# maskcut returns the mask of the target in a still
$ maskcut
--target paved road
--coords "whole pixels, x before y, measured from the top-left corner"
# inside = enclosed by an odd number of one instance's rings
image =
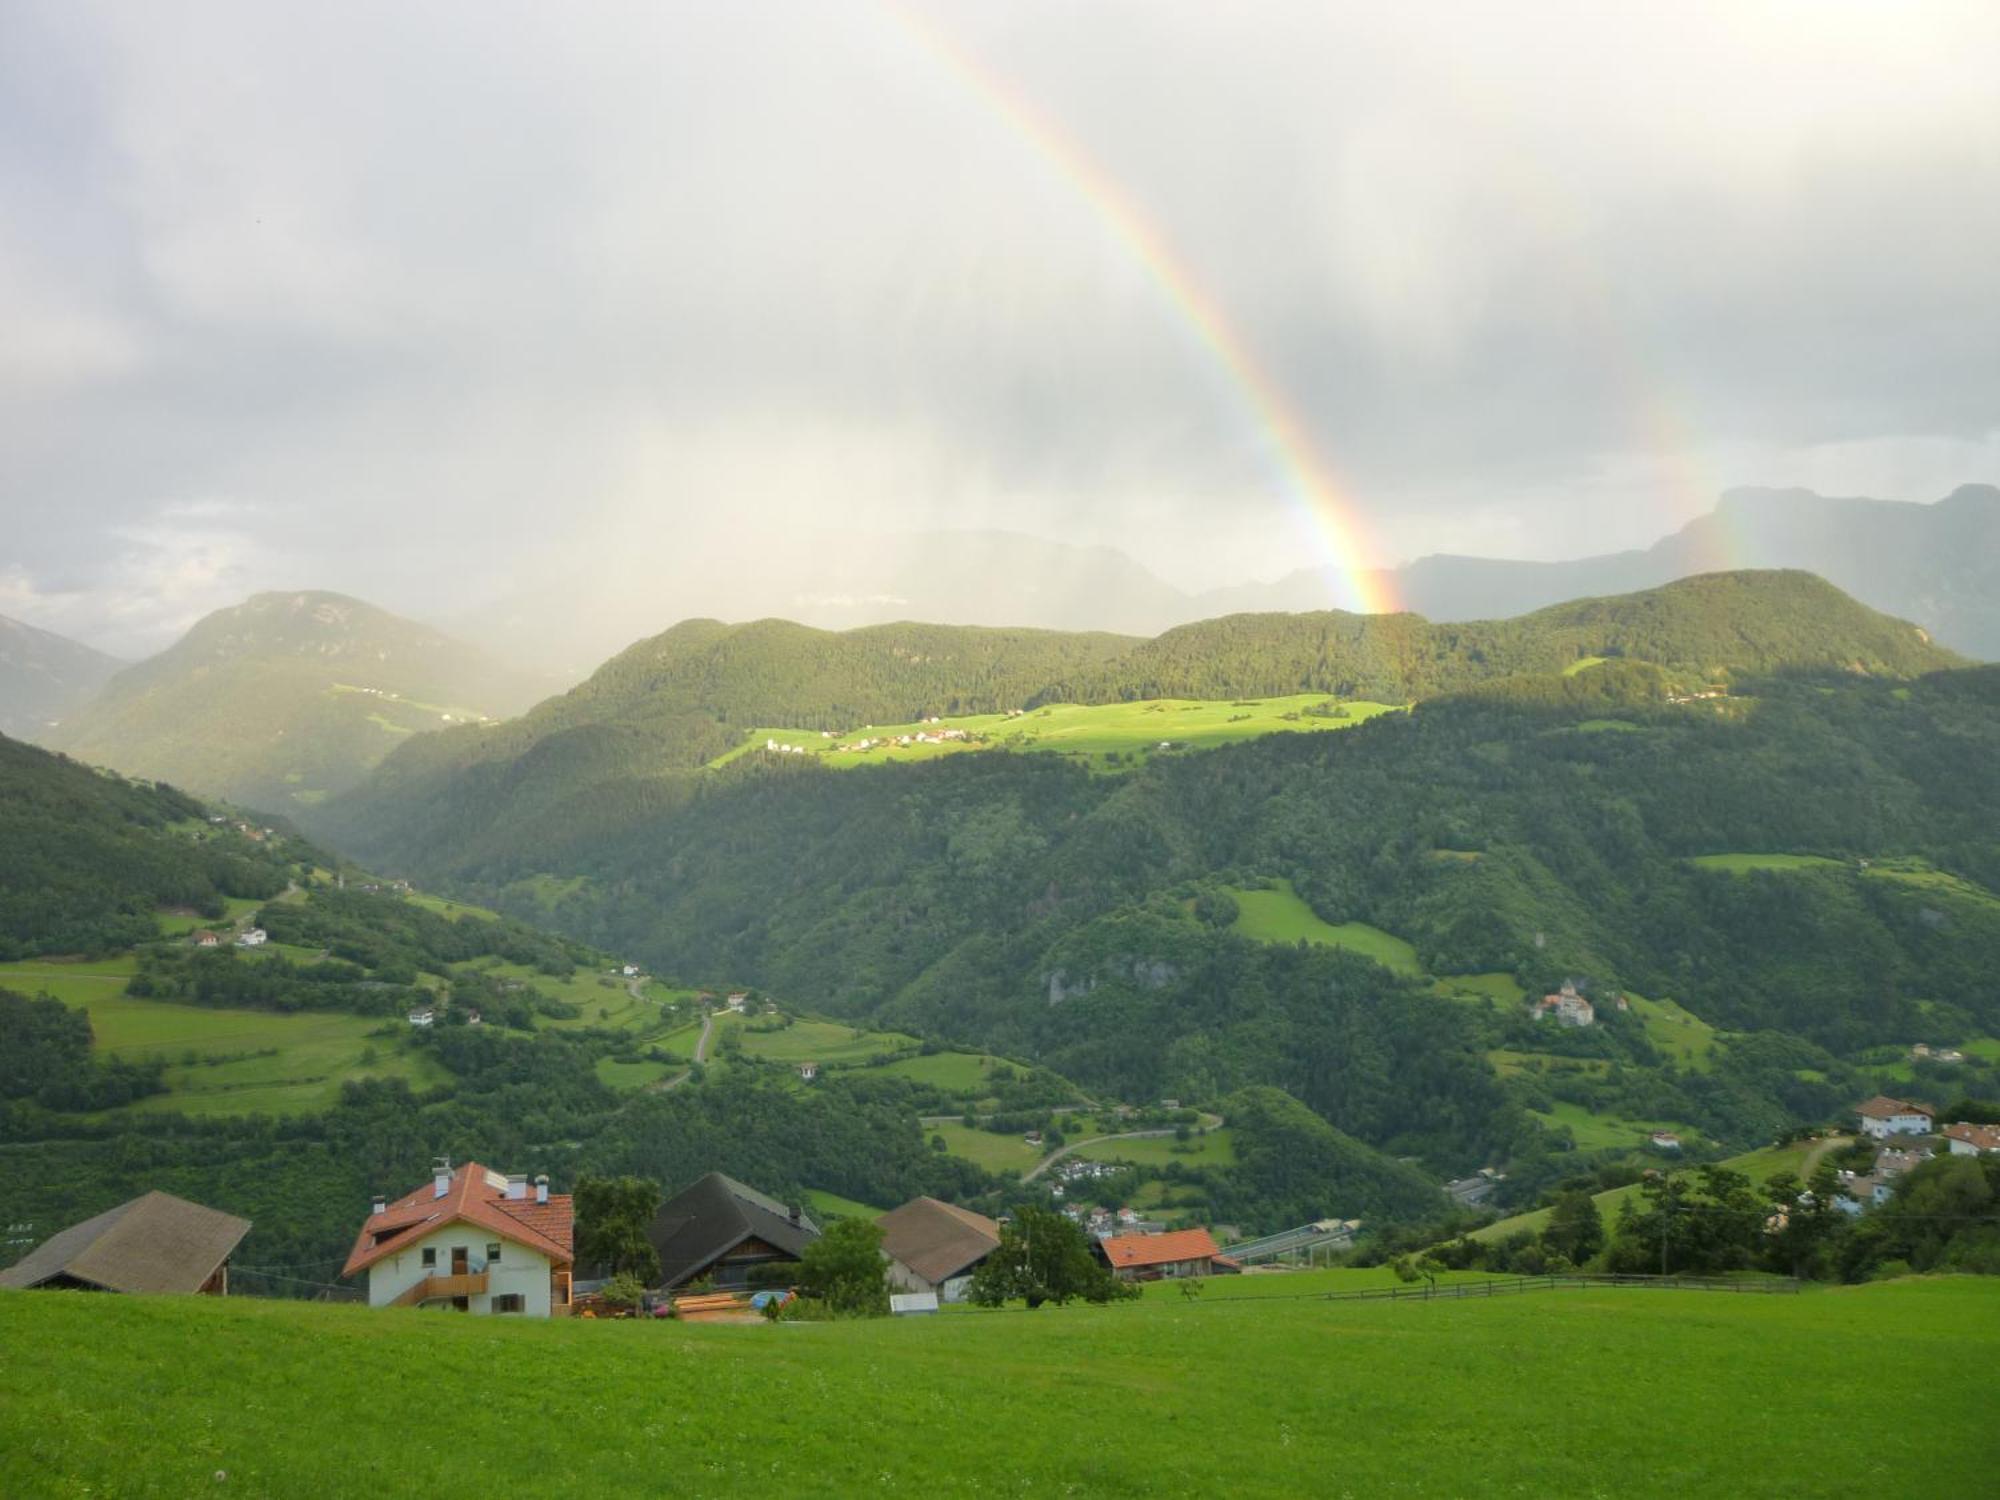
[[[707,1050],[713,1029],[713,1012],[704,1015],[703,1024],[693,1054],[693,1062],[697,1064],[705,1063]],[[682,1085],[692,1076],[692,1067],[679,1074],[661,1080],[651,1087],[660,1092],[669,1091]]]

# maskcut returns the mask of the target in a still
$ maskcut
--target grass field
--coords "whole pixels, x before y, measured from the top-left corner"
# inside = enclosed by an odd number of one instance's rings
[[[1672,1058],[1682,1066],[1697,1071],[1705,1071],[1711,1066],[1717,1042],[1716,1030],[1672,1000],[1652,1000],[1627,992],[1632,1011],[1642,1021],[1648,1041],[1665,1056]]]
[[[1475,1004],[1491,1001],[1497,1006],[1518,1006],[1526,1003],[1526,993],[1511,974],[1497,973],[1446,976],[1435,981],[1432,991],[1443,998]]]
[[[1989,907],[2000,906],[2000,895],[1961,877],[1936,869],[1925,862],[1913,859],[1895,859],[1873,862],[1864,873],[1867,878],[1914,886],[1937,894],[1953,896]]]
[[[1759,871],[1794,871],[1808,869],[1841,868],[1843,862],[1818,856],[1786,854],[1725,853],[1692,857],[1688,862],[1697,868],[1738,874]]]
[[[714,1051],[728,1034],[740,1038],[744,1055],[780,1063],[815,1061],[823,1065],[859,1061],[919,1045],[916,1038],[894,1033],[864,1031],[837,1023],[800,1019],[780,1029],[759,1032],[739,1017],[718,1018],[710,1050]]]
[[[1609,1070],[1610,1062],[1606,1059],[1572,1058],[1546,1053],[1496,1049],[1485,1054],[1501,1078],[1510,1078],[1525,1073],[1540,1073],[1557,1076],[1563,1073],[1603,1074]]]
[[[1760,1184],[1779,1171],[1790,1170],[1803,1177],[1810,1175],[1811,1165],[1831,1146],[1826,1142],[1800,1142],[1782,1146],[1766,1147],[1728,1159],[1720,1164],[1750,1177],[1754,1183]],[[1550,1211],[1541,1209],[1507,1218],[1473,1232],[1472,1238],[1483,1241],[1503,1239],[1524,1229],[1538,1231],[1546,1224]],[[1622,1202],[1639,1194],[1639,1185],[1633,1184],[1592,1195],[1607,1228],[1611,1228]],[[1843,1138],[1835,1138],[1832,1144],[1837,1145]]]
[[[925,1138],[940,1136],[945,1140],[947,1152],[996,1173],[1018,1176],[1033,1167],[1045,1154],[1040,1148],[1027,1144],[1019,1134],[997,1134],[953,1122],[922,1127]]]
[[[831,1218],[860,1218],[872,1220],[879,1217],[885,1210],[825,1190],[808,1188],[804,1191],[808,1209],[823,1224]]]
[[[649,1085],[678,1070],[676,1065],[645,1059],[635,1062],[623,1062],[608,1058],[599,1058],[594,1065],[595,1075],[608,1087],[621,1090],[637,1089]]]
[[[1320,693],[1241,701],[1164,699],[1100,705],[1050,704],[1026,713],[946,716],[933,723],[856,726],[828,736],[817,730],[768,726],[751,729],[740,744],[708,764],[715,769],[776,743],[835,768],[914,761],[995,749],[1073,756],[1099,770],[1140,765],[1166,747],[1174,751],[1211,748],[1272,733],[1325,731],[1350,727],[1398,708],[1374,702],[1334,700]],[[915,742],[916,735],[962,730],[965,740]],[[865,750],[851,748],[864,740],[880,742]],[[893,743],[908,736],[912,744]]]
[[[1395,972],[1416,977],[1422,972],[1412,945],[1375,927],[1356,922],[1334,925],[1322,920],[1285,880],[1267,889],[1230,889],[1229,893],[1236,901],[1240,912],[1231,930],[1258,941],[1289,944],[1301,941],[1346,949],[1364,956]]]
[[[1657,1129],[1678,1131],[1686,1138],[1690,1127],[1671,1121],[1638,1121],[1605,1114],[1593,1114],[1579,1105],[1558,1099],[1548,1111],[1530,1111],[1536,1118],[1553,1127],[1565,1127],[1569,1129],[1578,1149],[1583,1151],[1644,1146],[1650,1132]]]
[[[1250,1296],[1152,1295],[1132,1304],[809,1325],[728,1327],[646,1322],[520,1321],[293,1303],[0,1292],[0,1492],[27,1500],[56,1495],[484,1496],[531,1486],[538,1496],[845,1494],[1524,1496],[1850,1495],[1879,1492],[1957,1500],[1991,1495],[1995,1450],[1989,1389],[1975,1374],[2000,1359],[2000,1278],[1904,1281],[1783,1297],[1604,1289],[1434,1303],[1335,1303]],[[1918,1419],[1885,1422],[1879,1385],[1857,1377],[1888,1350],[1923,1378]]]
[[[906,1078],[939,1088],[969,1100],[983,1098],[991,1091],[991,1071],[997,1066],[1007,1066],[1023,1072],[1026,1067],[992,1055],[960,1052],[941,1052],[900,1059],[862,1071],[872,1074]]]
[[[453,920],[465,917],[483,921],[499,921],[497,914],[488,909],[454,901],[449,899],[421,892],[412,891],[405,894],[404,899],[417,906]]]
[[[1227,1166],[1235,1162],[1233,1138],[1229,1129],[1225,1127],[1197,1135],[1184,1144],[1169,1136],[1106,1140],[1080,1146],[1071,1154],[1090,1160],[1125,1162],[1139,1165],[1163,1167],[1177,1161],[1193,1166]]]
[[[193,1115],[296,1114],[325,1109],[337,1099],[341,1082],[352,1077],[402,1078],[421,1089],[448,1077],[428,1055],[408,1050],[403,1036],[372,1037],[385,1020],[331,1012],[286,1013],[191,1006],[128,997],[124,992],[137,962],[129,957],[81,964],[52,964],[44,959],[0,966],[0,987],[32,995],[43,992],[89,1014],[97,1052],[132,1058],[160,1057],[170,1062],[164,1078],[170,1092],[142,1100],[129,1108],[142,1111],[177,1110]],[[188,1052],[225,1061],[186,1063]]]

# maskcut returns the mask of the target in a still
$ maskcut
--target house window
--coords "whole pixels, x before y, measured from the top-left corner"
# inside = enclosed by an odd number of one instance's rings
[[[437,1251],[435,1247],[427,1247],[421,1251],[421,1265],[426,1268],[433,1268],[436,1264]]]
[[[493,1297],[491,1303],[492,1311],[497,1314],[506,1313],[522,1313],[525,1309],[524,1294],[501,1294]]]
[[[497,1264],[501,1259],[502,1246],[498,1243],[489,1243],[486,1248],[486,1256],[489,1264]]]

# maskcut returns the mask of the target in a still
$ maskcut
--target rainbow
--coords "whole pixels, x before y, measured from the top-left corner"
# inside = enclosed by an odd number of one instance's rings
[[[1335,605],[1364,613],[1394,613],[1401,608],[1392,573],[1381,567],[1365,513],[1315,444],[1294,403],[1133,196],[1025,94],[983,64],[927,18],[897,0],[882,0],[882,7],[904,34],[963,83],[1066,180],[1145,270],[1195,342],[1217,366],[1240,401],[1283,480],[1283,496],[1320,549]]]

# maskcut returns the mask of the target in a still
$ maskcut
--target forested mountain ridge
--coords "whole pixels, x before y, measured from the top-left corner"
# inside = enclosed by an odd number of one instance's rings
[[[116,659],[74,640],[0,616],[0,733],[22,738],[39,735],[96,692],[123,664]]]
[[[1437,626],[1411,615],[1243,615],[1178,628],[1155,639],[907,624],[833,633],[773,620],[738,626],[692,620],[626,650],[580,686],[507,724],[420,735],[401,747],[364,783],[311,816],[315,829],[364,858],[437,872],[505,850],[579,841],[695,795],[689,773],[740,743],[744,729],[770,724],[830,730],[1056,702],[1112,702],[1169,695],[1217,699],[1311,691],[1402,703],[1515,675],[1560,672],[1603,658],[1640,658],[1667,668],[1670,681],[1689,688],[1737,673],[1820,667],[1906,677],[1959,662],[1913,627],[1868,610],[1808,574],[1755,572],[1689,579],[1646,594],[1577,602],[1509,621]]]
[[[1483,1052],[1578,1048],[1608,1072],[1564,1085],[1578,1100],[1752,1144],[1793,1123],[1835,1117],[1864,1083],[1870,1049],[2000,1033],[2000,671],[1961,669],[1902,683],[1843,672],[1740,680],[1727,704],[1665,702],[1653,667],[1612,663],[1574,675],[1502,680],[1334,735],[1278,735],[1108,778],[1037,756],[987,755],[841,774],[777,762],[716,779],[677,802],[622,802],[578,840],[432,851],[436,872],[467,890],[544,914],[566,931],[670,965],[740,974],[834,1013],[1011,1050],[1125,1097],[1218,1098],[1240,1087],[1275,1083],[1365,1143],[1450,1168],[1533,1152],[1525,1105],[1551,1097],[1496,1078]],[[1322,923],[1357,924],[1411,946],[1410,967],[1395,972],[1336,947],[1268,945],[1236,930],[1234,893],[1275,879],[1290,882]],[[1678,1001],[1711,1062],[1674,1061],[1657,1027],[1613,1014],[1587,1035],[1537,1028],[1519,1001],[1574,976],[1602,999],[1625,991]],[[1489,996],[1485,1006],[1456,996],[1455,976]],[[562,894],[545,900],[538,875],[558,876]]]
[[[518,711],[546,686],[434,630],[337,593],[261,593],[241,605],[206,616],[169,650],[116,674],[97,697],[40,738],[49,745],[87,761],[246,804],[282,811],[305,806],[354,782],[401,741],[422,728]]]

